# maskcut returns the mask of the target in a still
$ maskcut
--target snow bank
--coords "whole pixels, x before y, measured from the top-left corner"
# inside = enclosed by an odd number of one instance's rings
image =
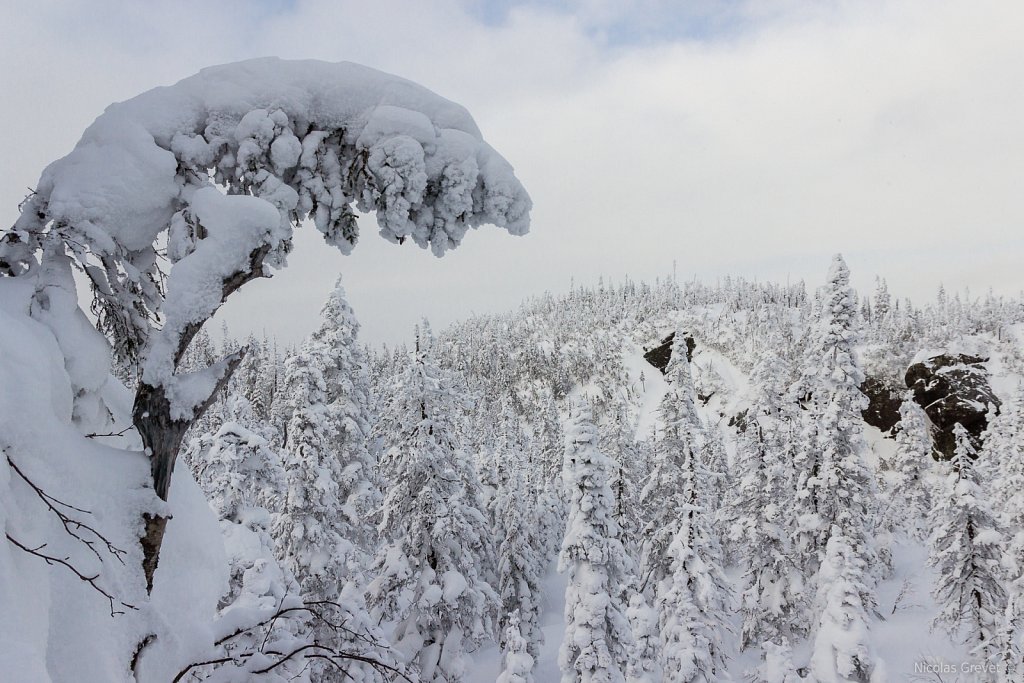
[[[149,634],[159,634],[146,651],[139,680],[170,680],[186,663],[209,648],[217,603],[227,583],[227,562],[217,520],[185,468],[179,468],[166,512],[171,514],[152,598],[146,596],[140,544],[142,514],[161,505],[152,491],[149,460],[138,451],[138,442],[119,437],[121,449],[84,437],[83,433],[112,431],[108,409],[114,414],[114,431],[124,428],[129,404],[123,386],[109,375],[109,349],[95,330],[75,329],[80,311],[64,302],[67,292],[51,286],[37,290],[28,278],[0,278],[0,450],[0,525],[17,542],[68,562],[87,576],[97,574],[96,585],[111,595],[113,603],[61,565],[50,565],[7,540],[0,542],[0,656],[6,681],[121,681],[130,677],[126,667],[137,645]],[[28,481],[73,508],[56,505],[73,519],[88,524],[119,550],[112,552],[87,530],[71,525],[83,538],[93,541],[99,556],[71,537]],[[73,414],[82,388],[94,392],[105,408],[103,417]],[[62,330],[81,338],[77,347],[59,345],[54,332]],[[41,322],[33,318],[44,298],[47,302]]]
[[[146,630],[145,585],[141,570],[141,550],[138,540],[142,510],[152,501],[147,460],[139,454],[116,449],[86,438],[72,423],[74,387],[63,353],[49,327],[27,316],[34,289],[21,279],[0,279],[0,436],[0,519],[10,539],[0,543],[0,602],[5,616],[0,621],[0,659],[4,664],[4,679],[30,681],[69,680],[117,681],[125,677],[125,666],[140,634]],[[70,526],[84,538],[93,541],[97,555],[70,536],[33,486],[74,508],[53,503],[72,519],[88,524],[120,550],[123,562],[86,528]],[[38,552],[67,561],[86,576],[97,575],[96,584],[112,596],[112,603],[60,564],[48,565],[44,559],[17,547],[11,539]],[[69,366],[76,370],[89,354],[82,354]]]

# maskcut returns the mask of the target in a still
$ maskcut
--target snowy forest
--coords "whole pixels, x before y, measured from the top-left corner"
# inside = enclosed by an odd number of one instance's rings
[[[438,330],[423,319],[408,345],[366,345],[341,280],[324,298],[319,325],[297,346],[266,337],[237,338],[215,315],[237,289],[286,265],[294,229],[314,230],[347,255],[360,238],[355,212],[373,213],[383,238],[446,254],[474,228],[490,223],[516,236],[527,232],[532,203],[508,162],[485,141],[465,109],[407,81],[351,64],[257,60],[217,68],[108,108],[69,155],[48,166],[0,244],[0,465],[0,679],[14,681],[414,681],[426,683],[630,683],[966,681],[1024,681],[1024,298],[938,290],[930,302],[901,298],[880,275],[872,292],[855,292],[842,255],[821,264],[821,281],[780,285],[732,276],[708,284],[672,275],[652,281],[607,281],[531,298],[505,314],[477,315]]]

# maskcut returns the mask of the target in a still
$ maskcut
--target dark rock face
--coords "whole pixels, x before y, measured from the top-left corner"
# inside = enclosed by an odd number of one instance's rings
[[[667,337],[657,346],[647,351],[644,355],[645,360],[664,374],[670,359],[675,333],[672,333]],[[694,339],[690,336],[686,336],[685,340],[687,347],[687,360],[692,362],[692,356],[696,345]]]
[[[902,401],[902,394],[899,388],[892,386],[883,380],[868,376],[860,388],[869,400],[869,405],[862,412],[863,419],[868,424],[876,427],[887,436],[892,435],[895,427],[899,422],[901,418],[899,411]]]
[[[728,426],[735,427],[738,432],[745,433],[749,423],[749,410],[745,409],[730,417],[728,422]]]
[[[998,414],[1001,403],[991,390],[988,379],[988,374],[983,364],[987,359],[964,354],[944,354],[913,365],[907,371],[905,379],[908,388],[912,390],[915,402],[922,407],[932,423],[936,459],[951,459],[956,448],[952,430],[956,423],[962,424],[969,434],[975,447],[981,448],[981,436],[987,427],[989,409]]]

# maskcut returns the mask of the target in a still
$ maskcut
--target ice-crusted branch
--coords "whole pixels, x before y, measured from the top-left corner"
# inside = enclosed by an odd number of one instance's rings
[[[61,240],[89,278],[100,323],[123,359],[147,358],[151,336],[159,331],[173,300],[174,271],[210,238],[217,239],[218,225],[209,225],[203,190],[213,188],[247,200],[247,209],[273,218],[272,225],[260,220],[235,234],[246,239],[255,235],[270,268],[281,267],[292,246],[292,228],[309,219],[330,243],[348,254],[360,237],[354,209],[375,213],[381,236],[397,244],[409,239],[439,255],[459,245],[468,229],[492,222],[515,235],[527,232],[532,203],[507,161],[485,142],[467,110],[408,81],[354,64],[278,60],[273,57],[210,68],[171,87],[160,88],[111,107],[92,124],[71,153],[46,168],[35,191],[22,203],[20,220],[0,238],[0,273],[19,276],[33,271],[46,241]],[[164,236],[172,266],[165,286],[156,248]]]

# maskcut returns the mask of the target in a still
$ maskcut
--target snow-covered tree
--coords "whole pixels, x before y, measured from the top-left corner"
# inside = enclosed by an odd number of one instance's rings
[[[506,161],[486,143],[464,108],[405,80],[350,63],[290,61],[268,58],[210,68],[173,86],[155,89],[109,108],[88,129],[70,154],[47,166],[13,229],[0,237],[0,274],[35,278],[40,296],[50,287],[76,288],[70,274],[72,261],[80,267],[91,287],[99,324],[120,360],[137,360],[139,372],[132,419],[151,458],[155,493],[166,501],[174,465],[185,432],[207,408],[243,358],[244,349],[196,372],[178,370],[190,341],[230,295],[246,283],[284,265],[295,227],[309,217],[328,242],[348,254],[359,235],[353,207],[375,212],[382,236],[394,242],[411,241],[440,255],[459,244],[469,228],[493,222],[518,235],[527,232],[531,202]],[[144,571],[151,586],[168,517],[145,513]],[[75,332],[54,330],[68,344]],[[81,402],[98,395],[91,389],[82,393]],[[164,244],[169,268],[157,254]]]
[[[536,472],[532,474],[538,490],[538,505],[540,517],[541,536],[544,541],[545,556],[558,554],[564,535],[567,511],[563,489],[562,464],[564,449],[564,436],[558,413],[553,398],[546,397],[539,412],[538,423],[531,445],[537,456],[537,465]]]
[[[984,448],[977,463],[978,475],[986,480],[986,489],[990,494],[989,500],[1001,523],[1007,529],[1024,530],[1024,501],[1019,493],[1024,489],[1024,385],[1017,387],[1011,397],[1001,408],[1000,413],[992,418],[983,437]],[[1015,556],[1015,561],[1021,564],[1024,572],[1024,546],[1017,548],[1022,554]]]
[[[614,463],[599,450],[597,432],[587,398],[578,398],[573,403],[565,437],[564,481],[570,500],[568,521],[558,565],[559,571],[567,573],[565,612],[566,634],[559,652],[559,662],[563,683],[623,683],[632,644],[631,631],[620,589],[628,580],[628,559],[619,540],[619,530],[613,518],[614,496],[609,484],[609,475]]]
[[[1007,602],[1002,621],[992,644],[992,663],[995,669],[996,679],[999,683],[1012,683],[1024,675],[1024,578],[1018,576],[1011,581],[1007,589]]]
[[[867,592],[865,581],[868,571],[860,554],[855,551],[837,527],[830,534],[825,556],[821,566],[818,584],[817,609],[819,619],[815,629],[810,671],[818,683],[868,683],[885,679],[870,642],[868,608],[861,596]]]
[[[925,534],[925,519],[931,507],[931,493],[925,475],[932,462],[932,443],[929,419],[913,399],[913,395],[909,392],[905,395],[899,411],[901,417],[895,439],[896,447],[888,475],[888,490],[883,522],[891,529],[903,528],[912,535],[919,538]]]
[[[694,403],[692,382],[684,335],[677,331],[667,372],[670,387],[658,406],[664,431],[654,447],[652,472],[641,493],[640,502],[645,510],[647,521],[642,534],[643,539],[640,569],[641,585],[651,598],[657,587],[672,571],[668,548],[679,529],[688,506],[692,504],[698,482],[692,479],[698,470],[697,455],[704,436],[699,434],[700,424]]]
[[[380,493],[376,479],[377,461],[370,438],[371,423],[374,418],[366,360],[358,343],[359,326],[339,279],[321,310],[321,325],[311,335],[309,346],[316,357],[323,377],[327,418],[334,430],[331,446],[339,463],[336,480],[340,504],[338,521],[339,533],[355,545],[359,554],[365,554],[377,537],[369,518],[380,502]],[[363,557],[352,560],[364,562]]]
[[[728,582],[716,562],[720,554],[703,518],[707,513],[699,508],[695,501],[683,512],[687,515],[668,548],[671,573],[658,587],[655,604],[658,611],[661,636],[662,668],[665,680],[683,683],[711,683],[730,679],[725,665],[728,637],[727,616],[730,612]]]
[[[805,358],[805,365],[798,385],[809,393],[802,421],[803,427],[795,465],[797,472],[797,549],[802,554],[808,573],[815,573],[822,560],[830,535],[837,529],[867,567],[873,567],[875,555],[873,533],[876,504],[874,478],[865,460],[861,435],[861,411],[866,405],[866,399],[859,389],[864,377],[854,354],[856,311],[856,297],[849,285],[849,271],[841,255],[835,255],[829,272],[821,316]],[[872,606],[872,591],[866,589],[862,597],[868,609]]]
[[[220,519],[246,524],[259,517],[258,525],[270,529],[270,512],[277,512],[285,486],[285,475],[280,456],[271,449],[265,438],[235,422],[227,422],[213,436],[203,436],[193,439],[186,457],[211,506]],[[247,406],[247,400],[234,396],[233,403]],[[234,408],[235,415],[246,412],[246,408]]]
[[[634,593],[630,599],[627,614],[632,632],[634,642],[626,672],[626,683],[662,683],[662,673],[660,663],[660,636],[657,610],[648,604],[642,593]]]
[[[281,513],[275,526],[275,536],[281,548],[281,557],[298,579],[306,594],[320,600],[336,598],[348,575],[346,564],[352,554],[351,542],[340,534],[336,526],[341,506],[338,484],[341,474],[341,466],[333,449],[336,429],[329,419],[325,399],[325,384],[318,357],[308,352],[301,352],[289,360],[287,366],[286,393],[292,416],[288,424],[284,458],[286,488]]]
[[[389,484],[383,499],[379,529],[386,543],[378,553],[374,579],[368,587],[368,601],[382,619],[394,622],[393,642],[425,682],[457,683],[466,679],[466,650],[493,636],[500,600],[488,581],[495,556],[474,470],[455,436],[455,414],[460,408],[449,377],[438,368],[433,355],[433,340],[427,331],[418,332],[415,353],[395,380],[381,413],[376,432],[384,442],[380,470]]]
[[[1005,613],[1007,598],[1003,584],[1000,560],[1005,540],[980,484],[974,460],[977,455],[966,430],[958,422],[954,428],[956,448],[945,483],[933,507],[930,526],[933,530],[929,563],[938,572],[933,594],[941,610],[932,624],[944,627],[954,636],[960,635],[982,661],[987,661],[995,654],[993,645]]]
[[[787,639],[783,637],[778,643],[769,640],[763,644],[764,655],[761,663],[753,673],[751,677],[754,683],[802,683],[805,679],[800,676],[792,659],[792,650]]]
[[[638,504],[642,467],[640,452],[635,440],[635,426],[630,424],[624,410],[620,408],[613,413],[610,422],[604,430],[602,449],[606,452],[613,454],[614,465],[611,475],[610,483],[616,502],[613,517],[620,531],[620,540],[631,559],[638,556],[638,539],[643,525]]]
[[[536,662],[539,657],[539,647],[543,639],[539,621],[542,602],[540,582],[544,574],[547,558],[542,554],[544,549],[538,518],[539,511],[535,499],[527,489],[521,463],[510,463],[511,473],[508,481],[499,493],[497,509],[499,514],[498,536],[503,539],[498,550],[499,595],[502,601],[502,623],[508,625],[513,613],[519,623],[515,630],[525,642],[527,651]],[[505,652],[509,652],[510,645],[504,639],[506,628],[499,643]]]
[[[321,355],[308,347],[287,361],[285,389],[291,417],[288,423],[284,457],[285,489],[282,506],[273,528],[281,562],[296,577],[306,604],[330,604],[341,613],[333,617],[343,622],[344,629],[334,628],[328,619],[317,623],[317,641],[341,650],[375,630],[363,601],[361,589],[363,564],[360,551],[348,536],[340,485],[345,479],[345,469],[336,452],[337,427],[326,401],[326,389]],[[336,675],[335,668],[318,661],[313,668],[316,679]],[[364,663],[353,660],[347,663],[345,673],[367,675],[370,669]]]
[[[1010,401],[1005,402],[999,415],[991,420],[984,436],[984,449],[976,465],[978,472],[986,481],[985,492],[990,494],[991,508],[1009,539],[1008,546],[1001,556],[1007,595],[1005,610],[992,648],[999,681],[1012,681],[1024,675],[1024,502],[1020,493],[1024,485],[1024,391],[1018,385]]]
[[[760,403],[754,403],[755,420],[748,421],[746,429],[737,440],[737,469],[740,474],[730,497],[730,537],[738,549],[736,553],[745,569],[746,585],[740,597],[741,618],[740,649],[804,631],[801,612],[807,601],[804,595],[804,579],[790,542],[791,520],[788,514],[794,501],[789,484],[789,466],[778,430],[780,424],[759,410]]]
[[[502,671],[496,679],[496,683],[533,683],[533,670],[536,659],[530,654],[527,639],[523,637],[519,629],[520,625],[519,611],[514,611],[509,617],[503,640],[505,642]]]

